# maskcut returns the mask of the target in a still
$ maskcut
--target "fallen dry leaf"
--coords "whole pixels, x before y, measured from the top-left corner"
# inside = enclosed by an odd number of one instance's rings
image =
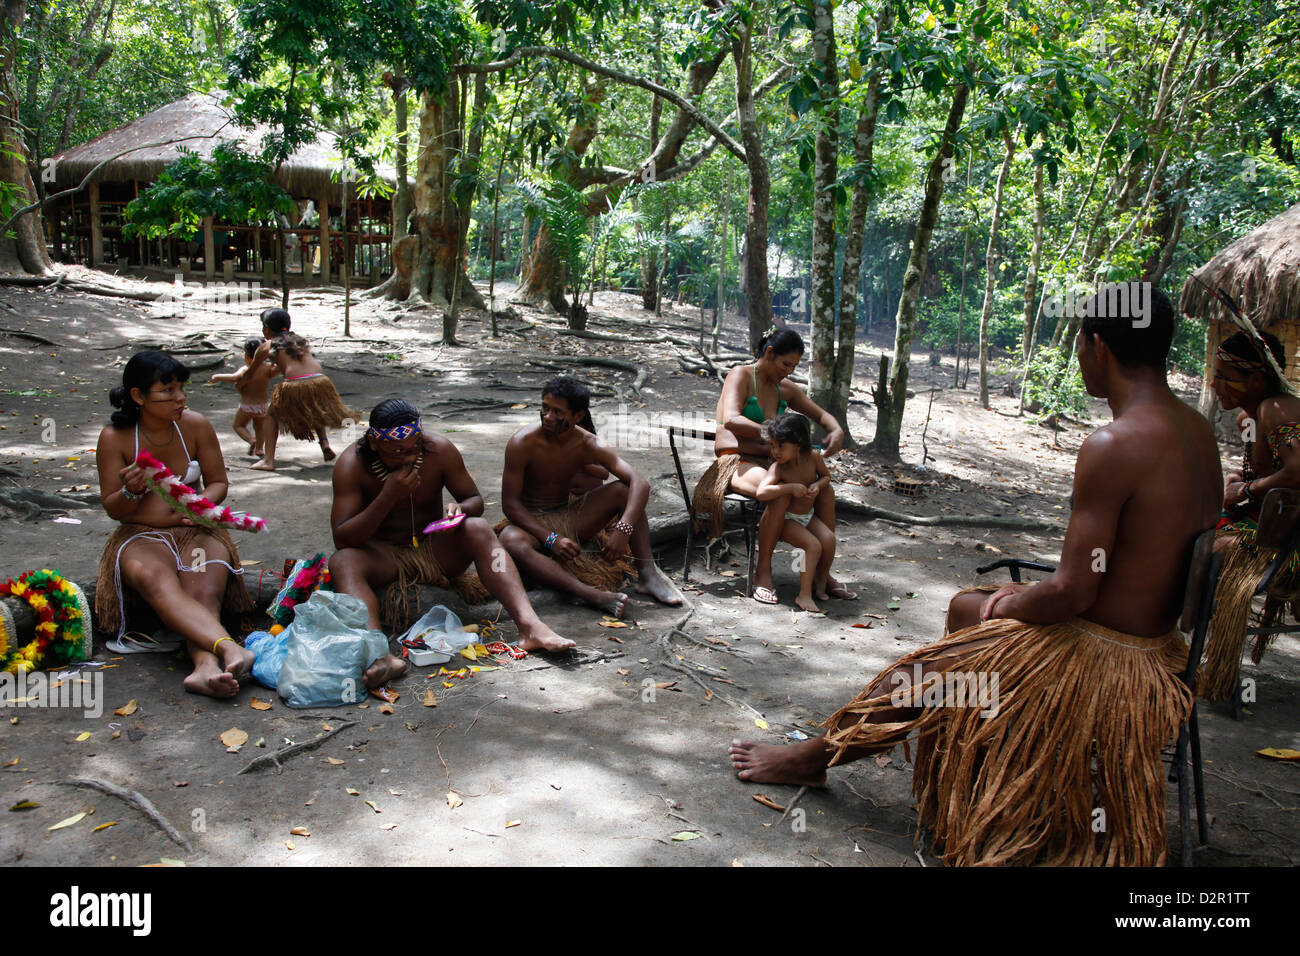
[[[120,716],[131,716],[137,711],[137,699],[131,699],[128,703],[114,710],[114,714]]]
[[[381,830],[392,830],[397,828],[398,824],[394,823],[388,823],[379,826]]]
[[[326,723],[322,722],[320,725],[321,729],[326,732],[329,732],[333,730],[332,726]]]
[[[188,786],[188,781],[178,780],[172,780],[173,786],[177,788],[182,788]]]
[[[77,742],[81,742],[87,740],[92,736],[91,732],[82,732],[76,739]]]
[[[391,704],[385,703],[380,705],[379,709],[382,714],[391,715],[395,713],[395,711]]]
[[[433,690],[429,687],[425,692],[423,700],[423,705],[426,707],[437,707],[437,702]]]
[[[117,825],[117,821],[111,821],[99,825],[93,828],[92,832],[97,832]]]
[[[521,820],[514,820],[510,821],[506,821],[505,828],[511,828],[519,826],[523,823]]]
[[[756,718],[754,721],[755,725],[762,729],[768,729],[768,724],[765,719],[760,718]]]
[[[113,730],[110,736],[110,740],[114,740],[119,738],[121,734],[120,728],[116,730]]]
[[[296,849],[296,844],[291,840],[286,840],[285,845],[286,849],[292,851]]]
[[[1300,760],[1300,751],[1292,749],[1278,748],[1264,748],[1255,752],[1259,755],[1270,759],[1281,760]]]
[[[289,831],[291,835],[307,837],[311,835],[309,830],[305,827],[299,826],[295,826]]]
[[[61,829],[75,824],[87,815],[84,811],[46,828],[51,831]]]
[[[653,686],[657,689],[668,689],[672,688],[676,685],[677,681],[672,681],[668,682],[656,682]]]
[[[338,766],[342,765],[346,762],[343,760],[331,757],[327,757],[326,759],[329,764],[333,766]]]
[[[680,842],[692,840],[699,838],[701,834],[695,831],[680,831],[673,834],[670,839],[675,842]]]
[[[355,796],[359,795],[359,791],[355,789],[350,787],[346,787],[345,791],[348,795]]]
[[[364,801],[365,805],[369,806],[377,815],[382,812],[378,806],[372,801]]]
[[[312,797],[305,802],[304,806],[311,806],[315,804],[316,798]]]
[[[266,711],[272,709],[272,703],[268,701],[264,701],[254,697],[250,699],[250,708],[260,711]]]
[[[619,675],[626,676],[630,674],[630,670],[625,668],[618,668],[617,672]]]
[[[249,737],[247,733],[237,728],[232,727],[220,735],[220,742],[228,748],[232,747],[237,748],[248,742]]]
[[[19,758],[15,758],[8,762],[3,765],[5,767],[9,767],[17,765],[20,761],[19,762]]]
[[[620,644],[624,644],[623,640],[614,635],[608,635],[607,638],[608,640],[613,641]]]
[[[893,762],[891,757],[886,754],[877,754],[874,759],[877,765],[882,768],[888,766]]]
[[[37,802],[26,800],[15,804],[8,809],[11,811],[21,811],[33,809],[42,806]]]
[[[607,628],[628,628],[629,626],[626,622],[619,620],[603,620],[598,622],[600,626]]]
[[[706,701],[712,700],[714,696],[714,692],[710,689],[706,688],[705,693],[706,697]]]
[[[370,695],[388,703],[396,702],[400,697],[399,693],[387,687],[371,688]]]
[[[785,807],[764,794],[753,794],[752,798],[757,802],[772,809],[779,811],[785,811]]]
[[[446,795],[446,799],[449,809],[453,810],[463,805],[463,800],[456,792],[448,792]]]

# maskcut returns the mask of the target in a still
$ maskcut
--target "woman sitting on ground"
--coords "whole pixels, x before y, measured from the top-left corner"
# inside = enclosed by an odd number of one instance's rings
[[[761,342],[756,363],[734,367],[727,376],[716,410],[715,462],[700,480],[694,496],[694,512],[709,516],[709,537],[718,538],[723,532],[722,511],[723,498],[730,490],[753,498],[772,463],[770,444],[762,435],[763,423],[788,410],[801,413],[825,430],[822,455],[829,458],[841,450],[845,433],[834,417],[814,403],[801,388],[787,379],[797,368],[805,350],[802,338],[794,329],[772,327]],[[753,599],[765,604],[777,604],[771,569],[772,554],[781,535],[791,498],[785,494],[768,502],[759,526]],[[815,505],[815,515],[832,533],[836,527],[833,488],[818,496]],[[856,594],[831,577],[827,592],[832,598],[855,599]]]
[[[185,386],[191,371],[166,353],[146,351],[134,355],[124,368],[122,385],[110,391],[110,401],[117,409],[98,439],[97,458],[102,503],[108,515],[121,523],[111,536],[101,558],[94,608],[99,628],[117,634],[116,647],[143,649],[146,642],[123,641],[128,603],[137,598],[151,606],[166,627],[184,637],[195,668],[183,683],[188,691],[218,697],[232,697],[238,692],[238,679],[250,672],[254,654],[240,646],[221,625],[220,611],[249,611],[254,606],[243,585],[237,550],[228,533],[196,526],[150,490],[135,459],[145,450],[168,466],[183,482],[217,504],[227,498],[228,482],[218,437],[207,418],[186,409]]]

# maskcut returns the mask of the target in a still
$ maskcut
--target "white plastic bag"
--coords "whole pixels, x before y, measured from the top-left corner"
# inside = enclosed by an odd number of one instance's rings
[[[294,619],[284,633],[289,636],[285,658],[278,677],[278,691],[288,706],[300,708],[354,704],[365,697],[363,673],[373,662],[389,653],[388,639],[381,631],[367,629],[368,611],[360,599],[341,593],[316,591],[307,602],[296,607]]]
[[[435,604],[399,639],[403,641],[415,641],[422,638],[431,649],[449,655],[453,655],[463,648],[475,642],[478,638],[477,634],[465,632],[461,621],[457,615],[444,606]]]

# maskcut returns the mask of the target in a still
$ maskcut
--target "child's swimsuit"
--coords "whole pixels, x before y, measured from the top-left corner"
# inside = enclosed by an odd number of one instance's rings
[[[755,365],[753,370],[754,382],[754,394],[750,396],[742,412],[745,417],[759,424],[763,424],[766,419],[757,397],[757,366]],[[779,399],[777,414],[780,415],[788,409],[788,403]]]
[[[791,511],[787,511],[785,517],[797,523],[806,528],[814,516],[815,511],[811,509],[807,512],[802,514],[797,514]]]

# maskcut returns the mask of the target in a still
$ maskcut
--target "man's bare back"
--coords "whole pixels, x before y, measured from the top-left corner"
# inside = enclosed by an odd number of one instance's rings
[[[1105,570],[1096,600],[1080,616],[1105,626],[1141,636],[1159,636],[1174,626],[1183,603],[1187,562],[1197,535],[1215,525],[1219,514],[1222,480],[1217,444],[1207,419],[1182,402],[1175,399],[1134,404],[1087,440],[1089,456],[1089,477],[1130,489],[1120,511],[1112,549],[1105,556]]]

